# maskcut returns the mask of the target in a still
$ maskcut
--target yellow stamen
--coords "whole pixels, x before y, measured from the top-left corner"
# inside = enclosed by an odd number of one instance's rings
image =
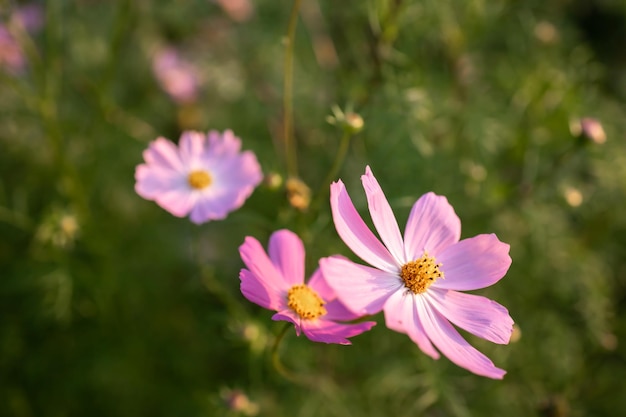
[[[313,319],[326,314],[327,310],[323,307],[325,303],[321,297],[316,292],[306,285],[302,284],[293,286],[287,293],[288,302],[288,306],[299,315],[302,319]]]
[[[400,272],[400,276],[404,282],[405,286],[411,291],[416,294],[424,293],[437,279],[444,278],[444,273],[440,270],[441,264],[437,264],[435,258],[430,256],[426,253],[420,258],[403,265]]]
[[[212,178],[208,172],[203,170],[196,170],[189,174],[187,179],[188,183],[192,188],[200,190],[205,188],[209,186],[212,182]]]

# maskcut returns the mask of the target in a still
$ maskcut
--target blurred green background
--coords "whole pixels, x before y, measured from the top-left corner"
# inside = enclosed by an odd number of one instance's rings
[[[149,142],[161,135],[176,141],[183,130],[233,129],[247,149],[255,150],[265,173],[285,177],[282,139],[284,38],[292,2],[287,0],[116,0],[57,0],[39,3],[38,24],[21,24],[15,16],[26,4],[4,0],[0,4],[0,201],[0,415],[7,416],[506,416],[616,416],[626,412],[623,377],[626,372],[626,3],[621,0],[490,0],[303,0],[296,35],[294,63],[294,112],[300,177],[312,190],[317,206],[303,212],[290,206],[283,185],[264,184],[243,207],[223,221],[197,226],[173,216],[134,193],[134,170]],[[271,313],[248,302],[239,291],[238,271],[243,265],[236,250],[247,234],[266,244],[269,234],[280,227],[294,230],[305,240],[309,275],[320,257],[338,253],[352,256],[336,234],[330,215],[325,177],[337,153],[342,132],[325,121],[333,105],[350,106],[364,118],[365,129],[353,138],[340,174],[358,208],[368,217],[359,177],[368,163],[383,187],[403,228],[412,203],[427,190],[446,195],[463,222],[463,237],[492,232],[511,245],[512,267],[502,282],[479,293],[506,305],[518,326],[512,344],[501,347],[467,335],[470,341],[508,372],[503,381],[487,380],[457,367],[444,358],[433,362],[405,336],[386,329],[381,313],[377,326],[347,347],[316,344],[289,332],[279,351],[287,367],[317,380],[313,386],[300,386],[283,379],[273,368],[268,353],[282,324],[270,321]],[[193,72],[193,96],[181,98],[166,92],[177,79],[157,71],[155,62],[164,50],[177,51],[179,68]]]

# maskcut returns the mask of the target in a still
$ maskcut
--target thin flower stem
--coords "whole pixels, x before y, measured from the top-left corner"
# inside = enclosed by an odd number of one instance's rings
[[[312,206],[316,210],[321,202],[322,198],[326,196],[329,190],[330,183],[333,181],[340,170],[343,164],[349,148],[350,140],[353,134],[349,131],[344,129],[344,133],[340,141],[339,148],[338,148],[334,162],[327,175],[321,184]]]
[[[283,101],[284,114],[283,127],[283,133],[285,144],[285,155],[287,168],[287,172],[290,177],[297,177],[297,156],[293,134],[293,61],[294,51],[295,31],[297,26],[298,16],[301,0],[294,0],[289,20],[286,43],[286,47],[284,65],[284,78]]]
[[[272,363],[277,372],[286,379],[294,383],[301,385],[313,385],[313,381],[303,377],[296,375],[284,366],[280,359],[279,351],[279,347],[287,332],[293,325],[287,322],[283,328],[277,336],[273,345],[271,353],[272,359]]]

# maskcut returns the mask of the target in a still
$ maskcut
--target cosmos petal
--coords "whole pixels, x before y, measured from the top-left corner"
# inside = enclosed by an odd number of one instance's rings
[[[365,174],[361,177],[367,198],[369,211],[375,227],[381,239],[397,263],[401,265],[408,261],[405,256],[403,240],[394,214],[379,184],[373,174],[369,166],[367,166]]]
[[[432,306],[448,320],[457,326],[477,336],[497,344],[508,344],[513,330],[513,321],[505,307],[485,297],[448,290],[441,290],[432,288],[425,295]]]
[[[184,166],[179,156],[178,149],[174,143],[162,137],[159,137],[151,143],[147,149],[143,152],[144,159],[149,165],[158,166],[174,171],[180,172],[184,170]]]
[[[291,310],[284,310],[276,313],[272,316],[272,320],[277,321],[286,321],[294,324],[295,329],[297,336],[300,336],[302,328],[301,327],[301,319],[294,314]]]
[[[430,192],[420,197],[413,206],[406,225],[404,234],[405,250],[407,259],[414,260],[420,258],[426,250],[430,256],[436,257],[444,248],[457,242],[460,238],[461,226],[460,220],[445,197]]]
[[[499,241],[495,234],[484,234],[465,239],[447,248],[437,257],[437,261],[442,264],[441,269],[444,273],[444,279],[440,279],[433,283],[433,287],[438,288],[462,291],[479,289],[492,285],[501,279],[506,273],[511,263],[511,259],[509,255],[509,245]]]
[[[335,291],[329,286],[320,269],[318,267],[311,276],[307,284],[310,288],[314,290],[323,300],[327,302],[336,298]]]
[[[176,217],[184,217],[191,211],[195,203],[197,196],[192,193],[185,192],[185,190],[177,189],[172,189],[162,193],[155,198],[156,203]]]
[[[244,263],[250,272],[272,298],[272,300],[283,299],[290,287],[280,272],[271,261],[265,252],[259,241],[251,237],[246,237],[243,244],[239,248],[240,255]],[[273,303],[271,309],[277,310],[279,306]]]
[[[403,289],[397,291],[388,298],[384,306],[384,314],[387,327],[391,329],[402,333],[406,333],[411,339],[423,352],[434,359],[438,359],[440,356],[429,340],[426,334],[419,316],[416,303],[420,302],[419,297]]]
[[[281,308],[284,303],[280,294],[269,288],[255,275],[247,269],[242,269],[239,275],[241,283],[240,288],[244,296],[250,301],[264,308],[271,310],[277,310]]]
[[[321,319],[316,320],[302,320],[302,330],[306,337],[316,342],[331,343],[346,345],[352,344],[347,338],[355,336],[371,329],[376,323],[372,321],[353,324],[343,324]]]
[[[353,204],[348,194],[342,181],[340,179],[338,182],[331,184],[331,206],[333,219],[337,232],[347,246],[358,256],[363,260],[380,269],[391,272],[397,269],[397,262],[386,248],[376,237],[363,221]]]
[[[502,369],[496,367],[490,359],[470,345],[447,320],[436,311],[427,303],[415,303],[418,307],[418,314],[423,321],[425,331],[432,343],[451,361],[457,365],[479,375],[495,379],[502,379],[506,372]]]
[[[286,229],[282,229],[272,233],[269,241],[268,250],[270,258],[277,269],[281,271],[283,277],[290,287],[296,285],[304,283],[305,251],[302,241],[296,234]]]
[[[183,163],[188,166],[195,163],[203,154],[207,140],[205,135],[199,132],[193,131],[187,131],[183,132],[179,141],[179,147],[180,157]]]
[[[381,310],[388,297],[403,286],[398,276],[388,272],[355,263],[345,258],[337,256],[320,259],[320,267],[327,282],[335,291],[339,300],[350,310],[360,315],[375,314]]]

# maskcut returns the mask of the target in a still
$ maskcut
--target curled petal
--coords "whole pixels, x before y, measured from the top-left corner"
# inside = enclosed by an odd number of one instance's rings
[[[348,194],[342,181],[331,184],[331,206],[334,223],[337,231],[339,235],[346,245],[358,256],[366,262],[380,269],[391,272],[397,269],[397,263],[385,246],[380,242],[363,221],[353,204]]]
[[[418,313],[423,322],[426,333],[434,345],[450,360],[457,365],[479,375],[495,379],[502,379],[506,372],[499,368],[495,367],[492,361],[469,344],[447,320],[426,303],[416,303],[418,309]]]
[[[465,239],[447,248],[437,257],[437,261],[441,263],[445,278],[437,280],[433,285],[434,288],[450,289],[460,291],[480,289],[492,285],[501,279],[506,273],[511,263],[511,259],[509,255],[509,245],[499,241],[495,234],[484,234]]]
[[[512,331],[513,321],[505,307],[485,297],[448,290],[431,289],[426,296],[433,307],[443,316],[457,326],[477,336],[498,344],[508,344]]]
[[[277,321],[285,321],[290,322],[294,325],[297,336],[300,336],[302,328],[301,324],[302,320],[298,317],[290,310],[284,310],[277,313],[272,316],[272,320]]]
[[[397,275],[366,266],[357,264],[343,257],[335,256],[320,259],[320,267],[328,283],[335,291],[339,300],[349,309],[359,315],[374,314],[380,311],[389,296],[401,288],[403,284]]]
[[[286,304],[280,295],[280,294],[270,289],[251,272],[246,269],[242,269],[239,275],[241,283],[240,286],[242,293],[248,300],[264,308],[271,310],[279,310]]]
[[[283,299],[290,286],[285,280],[281,273],[270,260],[260,243],[255,239],[251,237],[246,237],[245,241],[239,248],[240,255],[244,263],[252,275],[257,280],[259,284],[263,286],[268,294],[270,294],[273,300]],[[270,309],[279,310],[279,305],[273,303]]]
[[[269,242],[268,250],[270,258],[278,270],[280,270],[285,281],[291,286],[304,283],[305,250],[301,240],[296,234],[288,230],[284,229],[274,232],[271,236]]]
[[[383,242],[386,246],[397,263],[401,265],[407,262],[404,252],[404,246],[399,227],[394,214],[379,184],[373,174],[369,166],[367,166],[365,174],[361,178],[367,197],[369,210],[375,227]]]
[[[302,330],[306,337],[313,341],[327,343],[332,343],[346,345],[350,345],[351,343],[348,338],[358,335],[371,329],[376,323],[374,322],[365,322],[353,324],[343,324],[321,319],[316,320],[302,320]]]
[[[418,313],[416,303],[421,301],[419,297],[400,289],[391,295],[387,300],[384,306],[384,312],[387,327],[398,332],[408,334],[412,341],[426,354],[434,359],[438,359],[440,355],[432,345],[426,334]]]
[[[445,197],[429,192],[419,198],[413,206],[406,225],[404,237],[406,257],[411,260],[419,259],[425,252],[436,257],[444,248],[457,242],[460,238],[461,226],[460,220]]]

